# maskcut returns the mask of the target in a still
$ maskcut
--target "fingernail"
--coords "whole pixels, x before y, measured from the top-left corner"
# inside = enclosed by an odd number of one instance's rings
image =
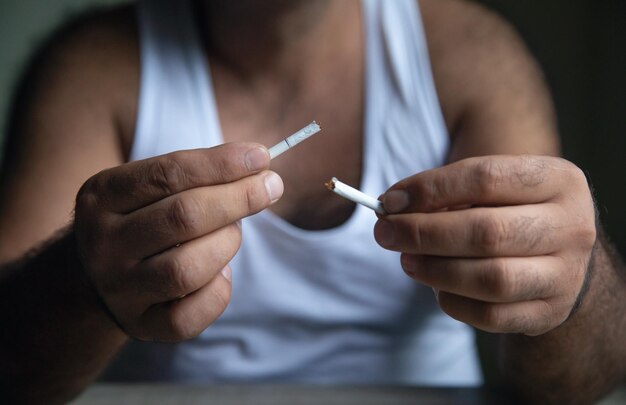
[[[393,224],[387,221],[379,221],[375,228],[375,237],[377,241],[380,245],[385,247],[393,245],[395,241],[395,229]]]
[[[229,281],[229,282],[232,281],[232,271],[230,267],[231,266],[225,266],[221,271],[221,273],[225,279]]]
[[[408,207],[410,200],[408,192],[401,190],[392,190],[385,194],[383,201],[385,209],[388,213],[397,213],[402,211]]]
[[[265,186],[270,199],[272,203],[276,201],[282,196],[284,189],[283,183],[281,178],[277,174],[273,172],[269,172],[265,178]]]
[[[245,162],[247,169],[251,172],[255,172],[260,170],[266,167],[269,161],[269,156],[268,151],[260,147],[257,147],[248,151],[245,156]]]

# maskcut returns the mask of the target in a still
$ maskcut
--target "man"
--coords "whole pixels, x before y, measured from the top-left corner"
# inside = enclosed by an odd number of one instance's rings
[[[508,384],[530,400],[589,402],[608,390],[622,374],[624,316],[620,304],[624,295],[623,270],[597,234],[593,202],[583,173],[572,164],[558,158],[558,144],[552,108],[539,71],[511,29],[497,17],[470,2],[450,0],[396,1],[225,1],[140,3],[137,17],[130,6],[90,19],[50,47],[30,83],[10,137],[9,161],[3,173],[0,245],[2,303],[2,388],[18,400],[68,400],[100,374],[128,380],[359,382],[474,384],[481,382],[470,352],[467,328],[438,312],[422,286],[432,287],[442,310],[459,321],[499,335],[499,361]],[[327,194],[322,183],[334,175],[369,192],[378,192],[389,215],[379,217]],[[314,118],[324,123],[323,133],[270,163],[266,148]],[[183,342],[175,346],[133,341]]]

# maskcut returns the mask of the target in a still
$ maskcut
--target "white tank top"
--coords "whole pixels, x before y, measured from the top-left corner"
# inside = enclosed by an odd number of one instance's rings
[[[468,386],[482,383],[472,329],[450,318],[438,308],[432,290],[409,279],[400,268],[399,254],[382,249],[373,239],[374,213],[359,205],[347,222],[331,230],[313,231],[299,229],[267,210],[243,221],[243,245],[231,264],[233,271],[232,301],[222,317],[195,339],[178,344],[130,343],[105,374],[109,380],[212,382],[263,382],[415,384]],[[415,0],[363,0],[364,28],[366,33],[364,163],[361,188],[370,195],[378,195],[401,178],[443,164],[448,148],[448,136],[433,83],[420,14]],[[141,85],[137,126],[131,159],[141,159],[182,149],[210,147],[223,142],[207,61],[198,37],[188,1],[150,0],[139,3],[139,20],[141,55]]]

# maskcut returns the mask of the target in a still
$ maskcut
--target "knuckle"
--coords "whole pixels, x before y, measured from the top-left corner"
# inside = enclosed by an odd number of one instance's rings
[[[481,215],[475,219],[473,226],[473,233],[472,237],[474,244],[479,251],[484,254],[496,253],[501,246],[506,234],[506,228],[501,220],[492,215]]]
[[[594,245],[597,238],[596,215],[596,210],[591,192],[588,192],[589,187],[587,179],[582,170],[572,164],[571,164],[576,172],[576,178],[572,181],[580,183],[580,188],[585,190],[588,193],[587,202],[581,202],[577,234],[578,238],[582,243],[585,246],[589,247]]]
[[[225,310],[228,305],[230,301],[230,296],[231,292],[230,288],[225,287],[223,288],[215,288],[211,289],[211,293],[213,296],[213,301],[215,305],[215,309],[220,313]]]
[[[175,198],[171,205],[168,214],[168,223],[176,229],[178,229],[186,235],[197,235],[200,229],[200,217],[201,211],[198,204],[191,198]]]
[[[444,192],[442,183],[438,181],[431,181],[427,183],[418,180],[415,185],[416,195],[420,196],[418,203],[423,210],[430,211],[439,208],[439,202],[447,200],[447,194]]]
[[[424,226],[422,226],[415,220],[411,225],[412,230],[411,234],[412,238],[413,247],[416,252],[424,252],[424,241],[426,237],[425,234],[426,231]]]
[[[481,324],[490,330],[495,331],[502,332],[506,331],[507,324],[506,321],[506,317],[504,312],[499,305],[495,304],[487,304],[482,308],[481,315]]]
[[[575,179],[583,182],[586,184],[587,181],[586,176],[582,169],[573,163],[565,159],[558,158],[557,163],[562,169],[571,179]]]
[[[531,155],[522,155],[515,158],[512,167],[512,173],[509,173],[513,179],[513,181],[524,188],[535,187],[546,181],[548,170],[548,163],[545,158]]]
[[[166,331],[168,329],[171,340],[180,342],[193,338],[200,334],[203,329],[195,322],[182,310],[172,309],[167,313],[166,320]]]
[[[182,254],[179,254],[172,257],[165,265],[163,272],[163,284],[162,288],[169,294],[171,294],[175,297],[187,293],[192,289],[190,285],[190,275],[193,271],[194,267],[193,261]]]
[[[539,300],[535,311],[531,319],[528,318],[524,326],[519,328],[519,332],[523,332],[525,335],[532,336],[537,336],[547,332],[558,326],[567,319],[569,312],[567,311],[563,311],[555,307],[555,305],[546,300]]]
[[[573,163],[565,159],[558,158],[555,165],[559,170],[564,181],[570,188],[570,190],[589,190],[589,183],[586,175],[584,171],[579,167]]]
[[[493,262],[485,271],[481,272],[481,277],[480,282],[483,288],[493,297],[499,299],[509,298],[515,295],[517,291],[517,280],[504,259],[495,259]]]
[[[474,174],[481,194],[487,197],[494,195],[505,179],[504,167],[494,159],[490,158],[479,159],[474,170]]]
[[[231,231],[229,240],[231,243],[231,252],[228,257],[229,261],[232,259],[241,246],[242,240],[242,234],[241,223],[242,222],[238,221],[230,225],[229,227]]]
[[[80,259],[84,262],[106,263],[111,261],[111,257],[110,252],[114,251],[118,240],[115,236],[119,230],[120,225],[115,216],[103,211],[98,208],[97,196],[89,188],[93,186],[88,186],[78,192],[74,215],[74,227],[77,246],[79,251]],[[89,267],[94,267],[92,263]]]
[[[543,325],[552,325],[556,323],[559,324],[566,319],[569,314],[569,306],[565,305],[558,307],[553,303],[548,300],[538,300],[540,308],[538,312],[539,323]]]
[[[598,234],[595,215],[585,215],[581,214],[572,225],[572,229],[570,233],[572,240],[576,246],[579,246],[587,250],[592,248],[595,244],[597,240]],[[573,214],[570,218],[574,219]]]
[[[228,158],[218,159],[213,159],[210,164],[208,168],[209,172],[209,177],[217,179],[219,183],[226,182],[230,179],[238,178],[242,174],[238,173],[237,166],[232,163],[237,160],[235,156],[229,156],[228,149],[225,152]]]
[[[242,239],[241,233],[238,229],[229,233],[212,251],[210,262],[212,266],[222,267],[228,264],[236,254],[240,247]],[[229,227],[232,228],[237,226],[235,224]]]
[[[152,183],[162,191],[168,195],[173,194],[182,190],[185,184],[186,172],[180,161],[180,151],[163,157],[162,159],[155,160],[154,164],[150,171]]]
[[[586,175],[582,169],[570,162],[566,162],[566,166],[565,171],[567,175],[568,183],[574,185],[579,190],[583,190],[586,192],[590,190],[589,182]]]
[[[198,274],[201,272],[207,272],[205,274],[216,274],[231,262],[237,253],[241,245],[242,237],[238,229],[229,232],[228,228],[237,228],[237,226],[232,224],[219,230],[222,234],[220,240],[202,253],[202,261],[198,260]],[[226,234],[222,232],[226,230]]]
[[[76,212],[81,211],[84,209],[90,209],[97,205],[97,201],[98,191],[100,188],[100,184],[99,176],[95,175],[86,180],[84,184],[80,188],[77,194],[76,201]]]
[[[597,230],[594,223],[583,227],[579,230],[579,238],[585,246],[590,248],[594,246],[596,242],[597,238]]]

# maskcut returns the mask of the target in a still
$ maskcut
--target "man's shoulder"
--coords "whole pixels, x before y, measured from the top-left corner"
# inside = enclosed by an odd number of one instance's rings
[[[467,0],[420,0],[435,82],[443,112],[453,141],[453,152],[450,158],[454,159],[481,154],[531,152],[545,154],[558,153],[554,111],[543,73],[538,64],[513,26],[497,14],[477,3]]]
[[[419,4],[428,38],[429,48],[435,57],[443,55],[482,50],[496,51],[491,47],[495,44],[502,46],[519,46],[521,39],[511,24],[496,12],[474,1],[468,0],[416,0]]]
[[[36,51],[30,64],[31,69],[52,70],[60,66],[66,68],[79,65],[84,68],[89,66],[98,67],[108,60],[108,68],[115,66],[114,61],[122,63],[137,50],[137,32],[133,6],[127,5],[121,7],[101,9],[95,9],[76,15],[69,19],[48,36]]]
[[[74,16],[66,21],[41,42],[32,54],[16,83],[8,117],[7,135],[2,170],[7,171],[12,165],[12,156],[16,154],[20,143],[37,144],[54,142],[67,145],[79,143],[87,143],[106,132],[114,136],[122,135],[125,130],[131,131],[134,126],[139,77],[139,60],[137,27],[134,5],[126,5],[114,7],[95,9]],[[115,131],[107,130],[115,127]],[[40,122],[48,123],[42,126]]]
[[[513,26],[497,13],[476,2],[468,0],[418,0],[423,18],[434,75],[444,112],[448,121],[457,121],[469,98],[475,97],[476,93],[486,93],[504,84],[517,69],[528,69],[534,62],[523,41]]]
[[[16,92],[16,103],[26,103],[26,108],[31,109],[43,100],[50,98],[62,103],[73,99],[81,99],[95,108],[110,108],[112,119],[129,122],[118,122],[120,127],[134,127],[134,115],[128,115],[126,111],[134,111],[139,78],[139,52],[137,28],[134,5],[126,5],[113,8],[97,9],[74,16],[54,31],[39,47],[32,57],[22,76]]]

